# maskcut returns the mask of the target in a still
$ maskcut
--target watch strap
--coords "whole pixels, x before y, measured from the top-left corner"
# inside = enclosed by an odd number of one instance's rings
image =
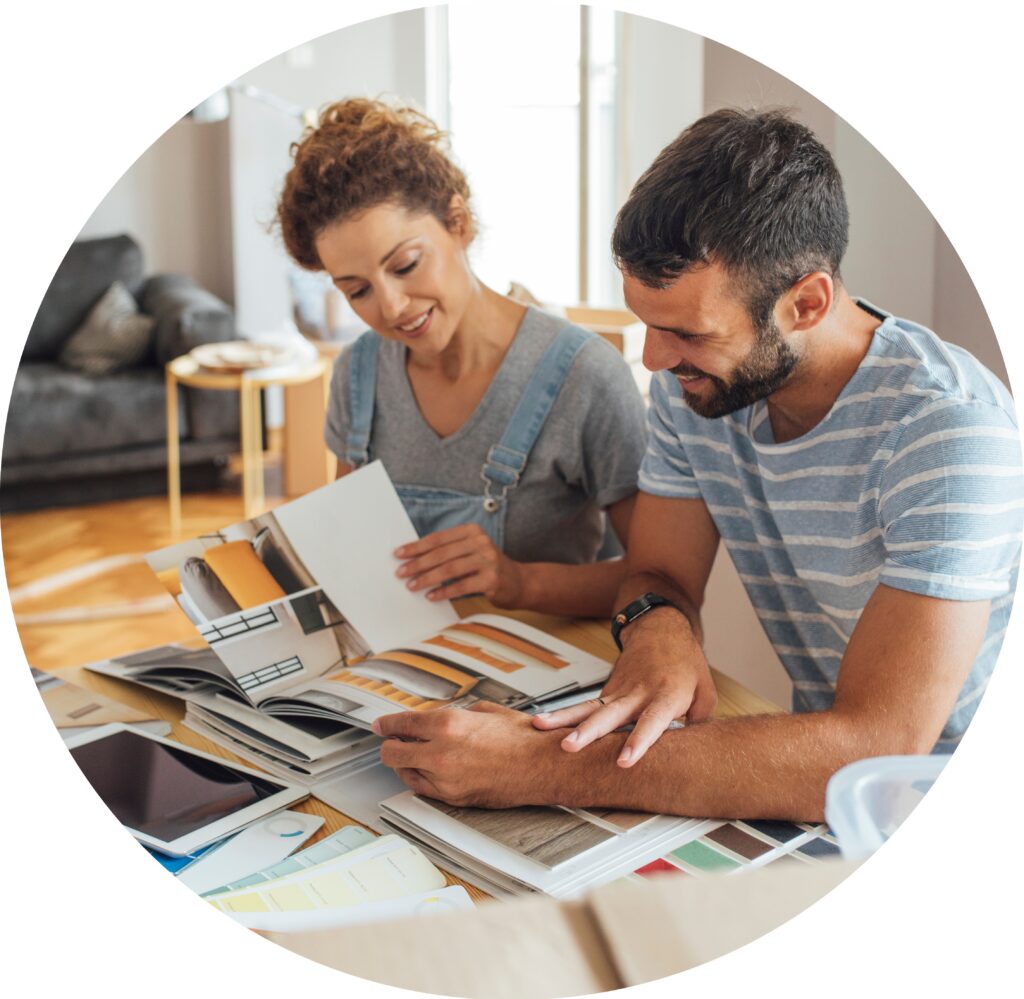
[[[620,636],[622,629],[640,617],[657,607],[666,606],[679,610],[678,606],[666,598],[652,592],[648,592],[625,606],[613,616],[611,624],[611,634],[620,652],[623,648]]]

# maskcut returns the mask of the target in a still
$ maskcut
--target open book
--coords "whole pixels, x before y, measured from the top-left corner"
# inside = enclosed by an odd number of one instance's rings
[[[416,538],[415,531],[381,464],[377,462],[261,516],[151,554],[146,560],[199,630],[197,642],[163,646],[93,664],[89,669],[181,696],[188,704],[185,723],[256,763],[307,784],[364,762],[379,742],[367,731],[378,716],[398,711],[469,705],[482,699],[518,709],[604,682],[610,668],[606,662],[508,617],[485,614],[460,619],[449,602],[432,602],[406,588],[396,575],[395,548]]]

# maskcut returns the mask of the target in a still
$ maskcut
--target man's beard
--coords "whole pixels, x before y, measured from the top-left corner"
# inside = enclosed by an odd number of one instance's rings
[[[783,338],[777,326],[773,323],[759,330],[755,343],[748,355],[728,380],[680,365],[671,370],[676,376],[700,374],[714,385],[714,390],[699,396],[686,392],[683,382],[684,398],[687,405],[700,416],[710,419],[715,419],[737,411],[769,396],[780,388],[796,366],[798,358]]]

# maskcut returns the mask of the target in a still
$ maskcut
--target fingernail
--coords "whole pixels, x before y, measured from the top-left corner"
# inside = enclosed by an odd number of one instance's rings
[[[564,741],[568,743],[576,744],[579,740],[580,736],[578,731],[574,731],[567,736]]]
[[[550,713],[546,712],[541,712],[534,716],[538,719],[545,720],[550,719]]]
[[[403,545],[394,550],[394,555],[398,557],[403,557],[405,553],[407,546]]]
[[[381,735],[381,731],[380,724],[379,720],[374,720],[371,725],[371,731],[377,735]]]
[[[628,766],[633,761],[634,755],[634,751],[630,748],[624,748],[617,761],[619,766]]]
[[[396,576],[400,577],[404,577],[408,574],[409,570],[407,565],[404,564],[396,570]]]

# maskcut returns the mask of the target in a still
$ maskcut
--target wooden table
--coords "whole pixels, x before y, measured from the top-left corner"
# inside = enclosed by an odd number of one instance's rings
[[[126,682],[92,673],[80,665],[49,670],[66,679],[149,713],[170,723],[172,727],[171,737],[185,744],[226,759],[243,762],[229,751],[188,729],[183,725],[184,704],[181,700]],[[455,602],[460,615],[485,612],[503,614],[513,617],[610,662],[614,661],[617,652],[605,621],[560,618],[533,612],[505,612],[494,609],[484,598],[472,598]],[[750,691],[724,674],[713,670],[719,696],[716,718],[779,712],[780,708]],[[312,797],[293,807],[297,810],[323,817],[325,822],[319,833],[308,842],[307,846],[347,825],[359,823]],[[450,884],[462,884],[475,900],[487,900],[490,896],[446,873]]]
[[[202,367],[188,354],[170,361],[165,367],[168,468],[168,493],[171,533],[176,539],[181,533],[180,447],[179,439],[178,386],[183,385],[195,388],[238,391],[240,401],[240,424],[244,518],[248,519],[262,512],[265,502],[263,488],[261,390],[272,386],[291,387],[320,382],[322,402],[321,415],[326,409],[330,383],[331,361],[321,355],[307,362],[288,366],[235,372],[217,372]],[[333,478],[333,462],[328,457],[323,481],[315,484],[322,484]]]

